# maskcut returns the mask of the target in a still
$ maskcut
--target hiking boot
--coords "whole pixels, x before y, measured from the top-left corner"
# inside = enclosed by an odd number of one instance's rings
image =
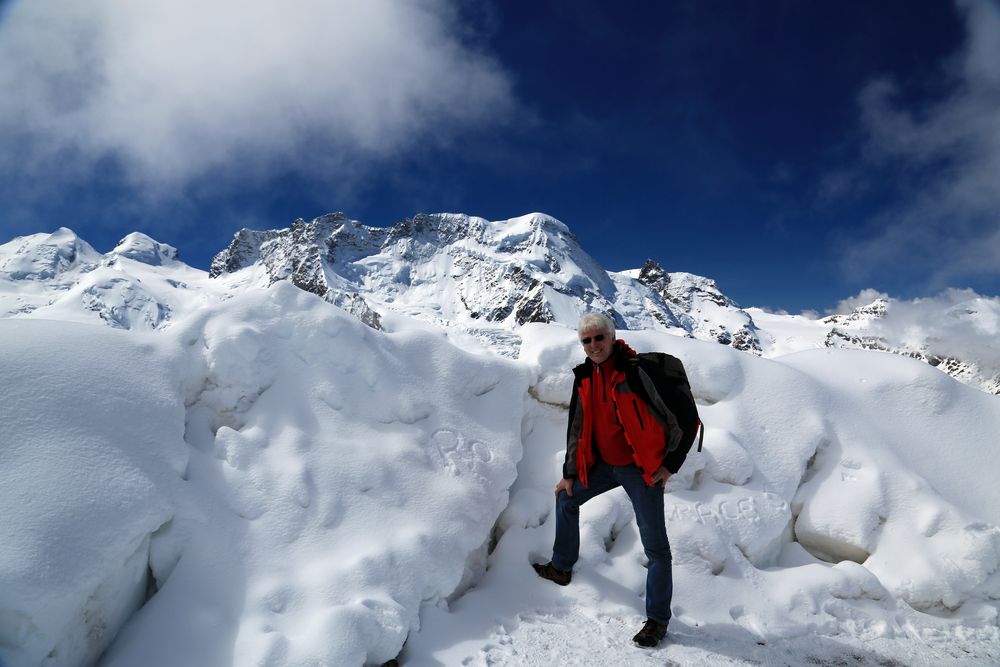
[[[667,625],[658,622],[652,619],[647,619],[642,629],[633,637],[633,641],[640,646],[650,648],[655,647],[665,636],[667,632]]]
[[[567,571],[559,570],[550,563],[543,564],[534,563],[533,567],[540,577],[551,581],[564,587],[570,583],[572,575],[572,571]]]

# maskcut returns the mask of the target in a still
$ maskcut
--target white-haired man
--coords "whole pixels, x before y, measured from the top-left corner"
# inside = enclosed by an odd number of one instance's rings
[[[666,406],[636,353],[622,340],[615,340],[615,324],[603,314],[590,313],[579,320],[578,335],[587,359],[574,369],[575,380],[570,404],[566,456],[561,480],[556,485],[556,532],[551,562],[533,565],[539,576],[561,585],[569,585],[579,553],[579,509],[586,501],[621,485],[632,502],[644,550],[648,560],[646,591],[646,623],[632,640],[643,647],[654,647],[664,638],[671,615],[670,606],[672,591],[671,553],[665,527],[663,483],[681,467],[690,444],[680,448],[681,432],[676,417]]]

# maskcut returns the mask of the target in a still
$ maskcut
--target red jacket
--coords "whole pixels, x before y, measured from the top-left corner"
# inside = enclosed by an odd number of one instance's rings
[[[615,357],[615,368],[611,380],[613,409],[622,426],[635,463],[642,471],[647,484],[652,485],[652,474],[664,464],[669,454],[677,448],[682,435],[675,415],[667,408],[646,372],[642,369],[636,353],[623,340],[617,340],[612,353]],[[570,403],[566,459],[564,465],[563,476],[570,479],[579,477],[584,486],[588,484],[588,471],[596,460],[593,439],[593,417],[590,413],[591,393],[594,389],[593,374],[594,364],[589,359],[574,369],[575,380]],[[683,460],[671,456],[670,472],[676,472]]]

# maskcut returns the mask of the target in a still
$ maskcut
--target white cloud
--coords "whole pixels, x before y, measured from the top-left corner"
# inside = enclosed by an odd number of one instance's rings
[[[863,124],[869,136],[865,154],[869,163],[887,167],[894,175],[912,178],[903,202],[884,210],[876,220],[878,232],[852,246],[844,258],[845,270],[866,276],[889,265],[924,278],[927,287],[938,288],[975,277],[1000,277],[1000,8],[989,0],[959,0],[958,5],[965,15],[968,37],[963,49],[949,65],[952,88],[946,97],[916,110],[899,105],[897,84],[884,80],[871,83],[860,96]]]
[[[872,322],[873,333],[882,336],[894,346],[924,349],[941,356],[951,356],[965,360],[975,360],[995,373],[1000,367],[1000,298],[983,296],[971,290],[949,289],[934,297],[909,300],[892,300],[884,318]]]
[[[48,178],[53,167],[61,174],[71,167],[84,174],[109,155],[122,160],[135,184],[154,188],[175,188],[199,178],[234,172],[265,174],[274,168],[307,170],[350,165],[352,161],[386,157],[420,142],[446,141],[456,129],[504,117],[514,105],[508,77],[496,61],[458,37],[464,32],[448,0],[293,0],[285,3],[262,0],[90,0],[19,0],[0,21],[0,138],[6,147],[18,145],[28,152],[0,159],[0,173],[26,170]]]

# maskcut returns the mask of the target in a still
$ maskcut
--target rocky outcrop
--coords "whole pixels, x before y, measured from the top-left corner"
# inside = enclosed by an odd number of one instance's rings
[[[762,354],[759,332],[751,316],[735,302],[721,292],[714,280],[686,273],[668,273],[654,260],[648,259],[638,272],[638,280],[652,289],[670,305],[674,312],[681,313],[685,324],[695,338],[710,340],[758,355]]]
[[[353,314],[372,328],[381,329],[381,316],[357,290],[346,289],[337,281],[329,281],[326,267],[334,261],[337,242],[333,233],[343,231],[347,218],[341,213],[335,213],[307,222],[299,218],[287,229],[262,232],[244,229],[237,232],[227,249],[216,255],[211,262],[210,277],[216,277],[252,266],[259,266],[264,272],[264,287],[286,279],[302,290],[313,293]],[[357,244],[348,229],[342,236],[345,249]]]

